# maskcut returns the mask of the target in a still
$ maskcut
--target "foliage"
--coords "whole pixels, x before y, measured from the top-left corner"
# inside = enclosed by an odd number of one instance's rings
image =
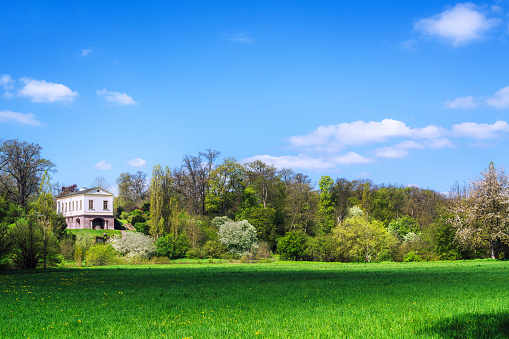
[[[156,237],[163,235],[165,233],[172,232],[176,237],[175,223],[172,222],[172,217],[177,213],[173,209],[173,182],[170,169],[167,166],[164,170],[160,165],[156,165],[153,169],[152,177],[150,186],[151,226],[151,234]]]
[[[111,265],[115,264],[119,262],[118,254],[117,253],[111,244],[97,244],[90,247],[86,252],[86,260],[87,266],[98,266]]]
[[[334,182],[331,177],[327,176],[322,176],[319,181],[320,197],[320,201],[318,211],[317,213],[320,220],[320,226],[319,233],[324,234],[329,234],[334,226],[334,207],[335,203],[333,198],[332,189]]]
[[[176,239],[170,234],[159,238],[155,241],[156,253],[159,256],[164,256],[170,259],[175,259],[184,258],[187,252],[190,248],[190,242],[185,234],[180,234]]]
[[[70,237],[62,240],[59,245],[60,245],[60,252],[65,260],[72,260],[74,259],[75,249],[76,249],[75,245],[75,241],[71,238]]]
[[[227,250],[225,246],[216,238],[217,239],[210,240],[207,242],[205,244],[202,248],[203,253],[206,258],[221,258]]]
[[[348,219],[341,225],[335,228],[333,232],[338,242],[341,259],[345,261],[352,261],[367,262],[387,260],[391,259],[391,253],[398,243],[392,234],[387,231],[381,222],[376,220],[368,221],[363,217],[354,217]]]
[[[150,226],[148,223],[144,222],[138,222],[133,225],[133,226],[136,230],[138,232],[148,235],[150,230]]]
[[[189,259],[201,259],[205,258],[203,251],[196,247],[192,247],[186,252],[186,256],[185,257]]]
[[[288,260],[301,260],[304,258],[304,254],[306,247],[306,235],[301,231],[291,231],[286,233],[286,235],[278,240],[277,250],[283,259]]]
[[[326,235],[311,237],[308,238],[306,244],[306,248],[304,256],[307,260],[319,261],[332,262],[341,261],[343,257],[342,257],[337,238],[332,234],[328,234],[330,235]]]
[[[422,261],[422,260],[416,252],[412,251],[409,251],[405,256],[403,260],[405,262],[417,262]]]
[[[235,255],[241,256],[257,248],[257,237],[256,230],[248,221],[245,220],[237,222],[230,221],[222,224],[218,232],[218,238],[221,243],[226,246],[227,250],[231,253]]]
[[[415,235],[419,233],[420,229],[419,225],[416,220],[408,216],[405,216],[398,218],[391,221],[388,226],[387,229],[399,238],[403,240],[410,233]]]
[[[82,246],[79,245],[75,247],[74,258],[75,261],[77,266],[80,267],[81,267],[83,259],[84,259],[84,250]]]
[[[0,190],[6,193],[8,198],[15,203],[25,207],[28,205],[28,198],[37,192],[42,177],[45,172],[55,172],[55,164],[41,156],[42,149],[38,144],[22,142],[16,139],[4,141],[0,146]]]
[[[236,206],[240,201],[244,187],[243,186],[244,167],[237,162],[234,158],[226,158],[221,165],[212,171],[210,175],[208,192],[205,199],[207,212],[213,215],[223,216],[228,214],[234,206]]]
[[[116,251],[125,256],[130,257],[150,258],[154,254],[156,250],[153,239],[149,236],[142,233],[136,232],[126,232],[123,237],[117,238],[113,238],[110,242],[112,246]]]

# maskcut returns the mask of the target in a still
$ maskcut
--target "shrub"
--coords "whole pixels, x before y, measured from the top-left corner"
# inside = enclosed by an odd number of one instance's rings
[[[218,234],[219,241],[226,246],[227,250],[234,255],[241,256],[257,248],[257,238],[256,229],[246,220],[236,222],[228,221],[221,225]]]
[[[66,260],[71,260],[74,258],[75,250],[75,241],[71,238],[64,238],[60,243],[60,247],[61,253]]]
[[[270,248],[269,244],[266,242],[260,242],[258,248],[256,252],[256,257],[259,258],[270,258],[272,254]]]
[[[175,241],[174,237],[170,233],[165,236],[157,239],[155,243],[155,251],[158,256],[164,256],[170,259],[174,259],[185,258],[186,254],[190,248],[190,242],[185,234],[180,234]]]
[[[148,235],[150,230],[150,225],[149,225],[145,222],[138,222],[133,225],[137,232],[144,233],[142,234]]]
[[[97,266],[110,265],[115,264],[119,262],[118,254],[117,253],[111,244],[97,244],[92,246],[87,250],[86,255],[86,261],[88,266]]]
[[[302,260],[304,256],[304,252],[306,247],[306,236],[303,232],[299,231],[291,231],[287,232],[285,236],[279,239],[277,246],[277,250],[283,259],[288,260]]]
[[[221,258],[224,254],[226,251],[226,247],[222,244],[221,244],[217,238],[216,239],[210,240],[206,243],[205,244],[202,249],[205,257],[208,258]]]
[[[416,252],[412,251],[409,251],[405,256],[403,260],[405,262],[418,262],[422,261],[422,260]]]
[[[113,238],[110,242],[114,249],[121,254],[130,257],[150,258],[154,254],[156,250],[153,239],[151,237],[139,232],[126,232],[123,237],[119,238]]]
[[[201,259],[205,258],[205,257],[203,253],[199,248],[195,247],[190,249],[186,252],[186,258],[191,259]]]
[[[84,255],[84,252],[83,247],[78,245],[79,246],[76,246],[74,253],[74,258],[77,266],[80,267],[81,267]]]

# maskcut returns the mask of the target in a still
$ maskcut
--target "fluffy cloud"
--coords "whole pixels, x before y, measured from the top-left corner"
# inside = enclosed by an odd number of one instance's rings
[[[135,105],[138,103],[132,99],[132,97],[124,93],[114,92],[104,89],[102,90],[98,90],[96,91],[97,95],[102,96],[104,96],[106,100],[120,105]]]
[[[0,111],[0,122],[4,122],[7,123],[12,122],[25,125],[33,126],[37,126],[41,125],[41,122],[37,120],[34,114],[28,113],[24,113],[14,112],[7,110],[5,111]]]
[[[453,100],[447,101],[445,102],[444,107],[450,109],[460,109],[469,110],[474,108],[478,106],[478,104],[477,104],[472,96],[468,96],[466,97],[458,98]]]
[[[498,121],[493,124],[464,123],[458,124],[453,125],[451,134],[456,137],[464,137],[476,139],[491,139],[499,137],[505,133],[509,133],[509,124],[504,121]]]
[[[453,147],[452,138],[466,138],[473,139],[478,142],[499,138],[509,133],[509,124],[504,121],[498,121],[492,124],[486,124],[469,122],[457,124],[449,128],[433,125],[417,128],[411,128],[401,121],[386,119],[379,122],[370,121],[370,122],[359,121],[319,127],[307,135],[294,136],[289,138],[289,143],[301,153],[297,156],[289,155],[277,156],[259,155],[242,161],[246,162],[260,160],[268,164],[272,164],[278,168],[292,168],[319,172],[349,165],[363,165],[375,162],[377,158],[384,158],[401,159],[409,156],[411,150],[421,149],[419,150],[440,149]],[[352,150],[345,153],[342,149],[349,147],[350,149],[361,148],[369,156],[363,155]],[[372,144],[380,146],[370,150],[365,147]]]
[[[321,171],[334,168],[335,164],[334,163],[325,161],[305,155],[291,156],[278,156],[262,155],[258,155],[253,157],[242,160],[243,163],[250,162],[257,160],[260,160],[268,164],[273,165],[277,168],[297,168],[305,170],[317,171]]]
[[[136,158],[127,162],[128,165],[135,167],[141,167],[145,165],[146,165],[146,161],[140,158]]]
[[[335,125],[321,126],[314,130],[311,134],[291,137],[289,141],[292,146],[297,147],[309,147],[327,145],[335,145],[335,149],[341,149],[347,146],[355,146],[387,141],[391,138],[403,137],[412,138],[435,138],[439,137],[443,134],[443,130],[439,127],[431,125],[423,128],[410,128],[403,122],[390,119],[385,119],[380,122],[369,121],[371,122],[358,121],[350,123],[343,123]]]
[[[112,165],[104,160],[101,161],[94,165],[94,167],[100,170],[110,170],[112,167]]]
[[[28,78],[22,78],[21,80],[25,85],[19,90],[18,95],[30,98],[32,102],[56,102],[60,101],[67,102],[72,102],[78,93],[73,91],[65,85],[48,82],[41,80],[36,80]]]
[[[439,37],[451,42],[453,46],[460,46],[481,38],[485,32],[500,23],[500,20],[493,18],[489,18],[475,5],[471,3],[460,3],[455,6],[443,12],[428,18],[422,19],[415,23],[414,28],[426,35]]]
[[[486,100],[487,105],[492,107],[501,109],[502,108],[509,108],[509,86],[507,86],[497,91],[493,97]]]

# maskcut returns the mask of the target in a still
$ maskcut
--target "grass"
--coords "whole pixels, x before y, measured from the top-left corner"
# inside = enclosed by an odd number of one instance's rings
[[[382,338],[509,338],[509,262],[484,260],[479,261],[362,264],[277,262],[265,264],[221,264],[130,266],[0,272],[0,338],[65,338],[86,337],[147,338]]]
[[[106,233],[109,237],[116,236],[120,236],[122,231],[118,230],[109,230],[101,229],[97,230],[93,229],[71,229],[67,231],[71,232],[70,233],[75,235],[82,234],[89,237],[101,237]]]

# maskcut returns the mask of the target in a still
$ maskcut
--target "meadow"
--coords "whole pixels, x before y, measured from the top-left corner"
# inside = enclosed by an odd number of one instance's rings
[[[0,338],[75,338],[79,337],[152,338],[452,338],[509,338],[509,262],[482,260],[473,261],[353,264],[306,262],[279,262],[259,264],[188,264],[70,268],[24,271],[0,271]]]

